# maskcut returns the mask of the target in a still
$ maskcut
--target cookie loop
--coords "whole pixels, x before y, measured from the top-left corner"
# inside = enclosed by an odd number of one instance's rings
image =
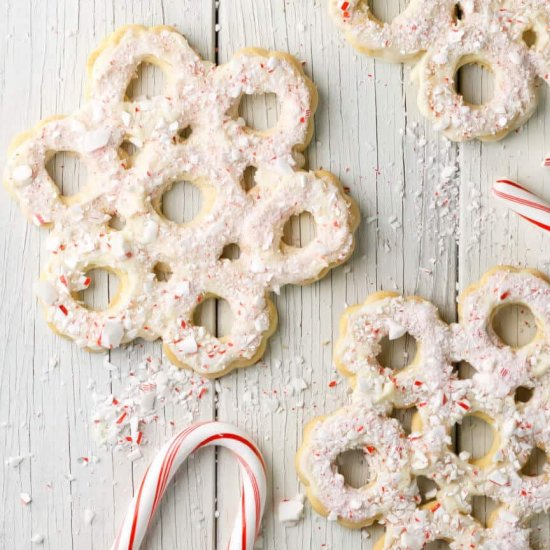
[[[48,324],[58,333],[74,340],[79,346],[95,351],[114,348],[139,336],[146,338],[156,337],[144,330],[149,312],[149,303],[143,296],[143,289],[141,285],[141,264],[132,258],[132,254],[126,247],[126,243],[119,233],[111,233],[82,243],[80,252],[70,248],[57,251],[57,256],[49,264],[34,289],[42,304]],[[105,270],[117,276],[119,280],[119,289],[106,308],[102,310],[93,310],[78,299],[78,292],[87,289],[92,282],[89,273],[95,269]]]
[[[454,390],[450,408],[441,413],[432,410],[429,417],[438,416],[439,420],[434,422],[432,417],[429,427],[422,425],[421,437],[415,437],[415,444],[428,458],[424,471],[412,467],[415,474],[428,474],[439,486],[444,487],[443,493],[448,492],[461,508],[467,507],[467,503],[462,500],[464,494],[483,494],[504,502],[511,478],[513,479],[520,464],[527,460],[530,450],[530,433],[526,429],[511,397],[504,399],[481,396],[475,392],[467,391],[462,394],[458,387]],[[464,451],[458,455],[448,446],[438,446],[433,443],[441,439],[440,432],[442,425],[448,435],[447,441],[450,442],[450,434],[454,423],[461,424],[466,417],[481,419],[489,428],[492,434],[492,444],[483,456],[474,458]],[[467,492],[460,493],[454,489],[453,480],[461,479],[462,486],[467,488]]]
[[[527,548],[529,540],[529,530],[523,527],[518,517],[503,507],[495,510],[488,522],[488,528],[484,528],[480,523],[471,516],[460,512],[452,504],[445,500],[436,500],[426,503],[421,509],[416,509],[412,514],[394,518],[386,523],[386,531],[384,535],[374,546],[374,550],[421,550],[431,542],[442,541],[447,543],[453,548],[478,548],[515,550],[519,548]]]
[[[456,1],[410,0],[404,10],[390,22],[384,23],[375,16],[367,0],[329,0],[329,11],[339,27],[345,34],[347,40],[360,52],[383,59],[396,62],[405,62],[415,58],[432,44],[434,34],[440,29],[453,25]]]
[[[340,325],[340,337],[336,344],[335,353],[335,362],[337,367],[344,375],[353,378],[358,399],[367,399],[375,403],[386,402],[399,407],[408,407],[422,403],[448,386],[451,377],[452,367],[449,360],[448,335],[448,328],[440,319],[436,308],[427,301],[417,298],[404,299],[393,293],[381,292],[371,295],[363,305],[350,308],[343,315]],[[408,366],[397,372],[380,364],[377,358],[381,351],[381,341],[385,336],[392,340],[399,338],[407,333],[414,337],[417,343],[416,355]]]
[[[528,0],[524,1],[516,0],[520,4],[526,4],[523,8],[523,13],[525,18],[528,23],[523,31],[522,38],[529,48],[529,56],[536,69],[538,75],[546,81],[550,83],[550,8],[545,0]]]
[[[76,117],[57,117],[43,121],[34,131],[18,136],[12,145],[12,154],[5,171],[4,182],[9,191],[14,194],[27,218],[38,226],[47,225],[55,222],[66,215],[68,206],[77,204],[81,205],[98,197],[99,193],[90,184],[85,184],[81,190],[72,196],[62,196],[61,191],[48,172],[47,165],[50,159],[58,152],[67,152],[76,156],[85,164],[88,172],[88,179],[95,177],[104,179],[103,193],[114,185],[118,175],[118,159],[114,149],[108,146],[117,132],[108,128],[97,130],[88,127]]]
[[[217,377],[223,375],[229,363],[234,368],[246,366],[256,361],[263,354],[267,339],[273,331],[276,315],[274,306],[264,295],[262,286],[257,284],[252,278],[244,276],[232,262],[222,262],[216,271],[211,272],[209,278],[202,281],[203,285],[202,291],[197,294],[195,288],[191,288],[191,296],[195,296],[191,308],[185,306],[189,304],[188,299],[171,314],[171,326],[164,340],[165,350],[172,361],[183,366],[187,366],[207,377]],[[224,298],[229,305],[233,317],[230,333],[222,337],[211,335],[204,327],[195,325],[193,312],[198,305],[209,298]]]
[[[453,346],[455,359],[469,362],[477,371],[474,380],[479,388],[489,388],[494,395],[503,396],[523,384],[530,384],[550,368],[550,311],[548,304],[550,297],[550,283],[539,273],[507,267],[493,270],[484,275],[480,282],[473,285],[463,293],[459,301],[459,315],[460,325],[455,332]],[[515,348],[503,343],[492,328],[492,319],[499,308],[511,304],[521,304],[530,309],[536,320],[537,332],[532,341],[523,347]]]
[[[415,483],[411,481],[407,465],[410,459],[409,445],[396,420],[381,416],[367,408],[353,406],[341,409],[329,416],[316,418],[307,425],[303,442],[296,459],[298,473],[306,488],[308,497],[317,511],[325,516],[330,514],[341,523],[350,527],[366,527],[395,508],[396,502],[404,510],[413,508],[417,491]],[[346,484],[344,477],[339,473],[335,464],[337,458],[342,452],[362,449],[368,462],[371,480],[362,488],[354,488]]]
[[[535,75],[528,59],[528,53],[524,45],[513,42],[496,28],[487,28],[482,18],[471,16],[466,22],[450,29],[451,38],[436,42],[414,69],[414,77],[419,84],[418,101],[421,110],[450,140],[461,141],[477,138],[484,140],[496,140],[525,122],[531,115],[536,107],[536,98],[534,82]],[[455,89],[456,75],[461,66],[473,63],[483,65],[494,74],[494,97],[483,105],[469,105]],[[512,64],[514,71],[508,70]]]
[[[88,84],[87,95],[105,103],[117,103],[123,100],[127,88],[140,64],[146,62],[156,65],[165,73],[167,80],[167,88],[163,96],[173,99],[184,94],[183,86],[204,73],[203,63],[182,35],[176,32],[172,28],[159,26],[149,29],[139,25],[128,25],[121,28],[105,40],[91,56],[88,62]]]
[[[517,473],[511,478],[507,489],[503,493],[502,500],[523,517],[529,517],[538,513],[547,511],[550,507],[550,469],[548,465],[550,458],[550,381],[548,374],[537,381],[531,399],[522,406],[521,425],[524,431],[533,437],[529,451],[537,448],[545,454],[547,461],[541,473],[537,475],[528,475],[522,471]],[[527,462],[525,457],[521,464]]]
[[[312,83],[305,75],[301,67],[294,58],[279,52],[270,52],[258,49],[245,49],[237,53],[230,62],[220,67],[215,73],[215,86],[222,87],[224,95],[230,99],[223,131],[231,141],[234,151],[240,154],[240,160],[259,167],[267,164],[289,170],[301,163],[301,157],[295,153],[301,151],[311,139],[313,129],[312,118],[317,105],[317,93]],[[278,111],[278,119],[274,127],[261,131],[248,127],[242,118],[239,118],[239,105],[245,95],[270,94],[277,95]]]
[[[444,541],[458,548],[477,548],[482,538],[483,527],[471,516],[463,514],[452,508],[449,508],[443,503],[434,499],[412,513],[402,516],[393,517],[391,521],[387,521],[385,533],[376,543],[373,550],[382,550],[386,549],[399,550],[423,550],[427,544],[438,541]]]
[[[240,238],[245,254],[249,254],[253,271],[261,277],[266,277],[274,286],[315,280],[324,275],[329,268],[346,260],[349,252],[342,252],[348,248],[350,231],[355,230],[357,216],[349,217],[350,208],[355,209],[341,191],[339,182],[327,172],[307,173],[303,172],[283,174],[260,168],[257,173],[258,183],[250,193],[254,204],[251,215],[243,226]],[[315,223],[315,237],[303,247],[291,246],[283,242],[283,231],[285,223],[294,215],[298,215],[304,212],[310,213]]]

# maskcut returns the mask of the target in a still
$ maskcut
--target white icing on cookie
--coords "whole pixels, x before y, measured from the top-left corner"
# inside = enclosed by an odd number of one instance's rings
[[[169,359],[212,378],[259,359],[276,324],[276,311],[266,294],[288,283],[309,283],[348,258],[354,247],[353,235],[358,219],[356,207],[344,193],[338,180],[329,173],[300,171],[303,158],[300,152],[311,138],[317,93],[296,60],[283,53],[244,49],[219,68],[200,59],[180,34],[167,27],[150,28],[131,26],[120,29],[93,54],[89,63],[88,101],[72,116],[47,119],[12,143],[4,179],[26,216],[38,225],[50,225],[50,259],[36,288],[51,328],[91,350],[109,349],[137,338],[163,339]],[[161,214],[161,198],[175,181],[187,180],[201,190],[204,205],[198,216],[188,223],[176,224]],[[87,168],[88,181],[77,194],[64,198],[46,170],[47,160],[60,150],[76,154]],[[107,309],[98,312],[85,307],[76,297],[88,272],[94,268],[109,270],[121,278],[120,290]],[[280,113],[276,126],[265,131],[251,130],[237,113],[242,96],[275,92]],[[220,339],[193,323],[193,311],[208,296],[226,299],[234,320],[230,334]],[[168,77],[164,95],[126,99],[125,92],[139,65],[145,61],[159,66]],[[292,215],[310,211],[316,226],[316,236],[303,248],[291,248],[282,242],[283,225]],[[244,188],[244,171],[249,165],[257,168],[254,187],[247,193]],[[225,246],[235,243],[241,248],[239,259],[220,259]],[[158,265],[167,265],[172,274],[167,281],[158,281],[153,270]],[[139,151],[130,159],[120,151],[124,140],[133,143]],[[126,222],[120,231],[107,226],[115,214]],[[183,140],[179,132],[190,127],[191,136]]]
[[[374,16],[367,0],[329,0],[329,10],[337,24],[354,47],[366,54],[397,62],[419,59],[412,75],[419,88],[418,103],[421,110],[450,140],[461,141],[473,139],[490,140],[500,139],[526,122],[537,108],[536,75],[550,82],[550,4],[545,0],[471,0],[458,3],[454,0],[411,0],[403,11],[389,23],[382,23]],[[484,105],[469,105],[456,90],[457,71],[463,66],[471,63],[483,65],[494,74],[494,96]],[[529,35],[534,37],[534,44],[527,44]]]
[[[357,527],[382,519],[386,526],[386,535],[376,548],[421,549],[427,541],[449,540],[458,548],[519,549],[528,547],[527,521],[533,514],[550,509],[550,478],[547,470],[540,476],[530,477],[520,472],[536,445],[550,456],[550,330],[550,283],[539,273],[502,266],[491,271],[464,292],[459,299],[459,323],[447,325],[439,317],[436,308],[425,300],[381,292],[370,296],[364,304],[349,308],[341,318],[340,337],[335,347],[335,365],[350,381],[354,389],[352,405],[331,415],[314,420],[306,428],[303,444],[298,454],[297,467],[301,478],[308,487],[308,497],[318,512],[332,514],[346,526]],[[388,422],[387,433],[393,433],[393,450],[385,446],[385,451],[407,459],[399,471],[392,470],[397,479],[414,480],[416,476],[425,476],[437,484],[436,500],[420,511],[418,493],[409,485],[381,517],[375,507],[362,505],[360,515],[351,513],[353,493],[337,475],[326,475],[327,460],[333,465],[339,453],[360,444],[344,445],[333,434],[350,432],[350,421],[357,422],[357,418],[376,418],[369,426],[375,435]],[[503,305],[520,303],[530,308],[537,322],[538,331],[533,341],[516,350],[499,340],[492,326],[493,315]],[[487,423],[493,434],[493,444],[484,457],[474,458],[465,452],[455,455],[451,438],[453,427],[468,417],[478,417]],[[397,372],[378,362],[381,339],[390,334],[401,335],[405,331],[416,339],[417,351],[409,365]],[[486,529],[481,526],[470,516],[473,495],[485,495],[502,504]],[[394,421],[387,417],[395,407],[416,407],[411,433],[394,434]],[[466,360],[476,371],[472,379],[460,379],[452,366]],[[533,398],[526,404],[516,403],[515,392],[519,386],[535,387]],[[376,468],[387,469],[389,462],[370,466],[376,479]],[[361,432],[361,444],[370,444],[367,427],[365,435]]]
[[[327,417],[315,420],[306,427],[306,443],[297,456],[298,470],[307,489],[308,497],[319,503],[323,514],[335,513],[343,523],[358,526],[369,525],[377,518],[397,509],[404,513],[414,509],[417,490],[407,467],[410,460],[410,448],[396,420],[387,418],[368,408],[354,406],[338,411]],[[356,449],[363,450],[367,461],[371,479],[364,487],[354,488],[346,484],[343,475],[338,472],[335,459],[342,453]]]

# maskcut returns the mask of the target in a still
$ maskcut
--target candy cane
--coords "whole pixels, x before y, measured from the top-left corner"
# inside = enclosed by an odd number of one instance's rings
[[[523,218],[543,229],[550,231],[550,205],[520,185],[510,180],[503,179],[497,181],[493,187],[493,192],[495,196],[502,200],[515,212]]]
[[[167,486],[181,464],[194,452],[204,447],[215,445],[226,447],[235,454],[240,465],[241,475],[241,492],[237,513],[227,550],[252,550],[259,530],[266,499],[266,467],[261,453],[244,432],[229,424],[220,422],[202,422],[188,427],[180,432],[166,443],[148,468],[127,513],[111,550],[138,550]]]

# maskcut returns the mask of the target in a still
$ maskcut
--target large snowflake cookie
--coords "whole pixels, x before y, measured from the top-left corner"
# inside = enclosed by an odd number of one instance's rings
[[[403,11],[390,22],[384,23],[376,18],[367,0],[329,0],[330,13],[349,41],[361,52],[395,62],[418,61],[412,75],[418,86],[418,101],[421,111],[450,139],[460,141],[478,138],[482,140],[497,140],[525,123],[535,110],[537,103],[537,75],[550,83],[550,1],[541,0],[411,0]],[[461,66],[476,63],[488,68],[494,74],[494,94],[491,100],[482,105],[470,105],[456,90],[456,75]]]
[[[249,365],[260,357],[277,321],[276,310],[266,295],[285,284],[304,284],[322,277],[329,269],[347,260],[353,249],[358,212],[336,178],[327,172],[300,171],[304,159],[300,153],[311,139],[317,97],[315,89],[295,59],[285,54],[255,49],[241,50],[225,65],[215,66],[200,59],[182,36],[169,27],[128,26],[109,37],[89,59],[88,101],[74,115],[43,120],[37,127],[13,140],[3,181],[27,217],[37,225],[52,227],[49,242],[50,257],[36,288],[51,328],[89,350],[110,349],[139,337],[151,340],[161,337],[167,354],[174,363],[191,368],[205,376],[218,377],[236,367]],[[177,224],[164,217],[160,208],[163,195],[177,180],[189,181],[203,192],[203,210],[189,223]],[[47,161],[59,150],[76,154],[87,168],[88,180],[76,195],[64,197],[46,171]],[[251,130],[237,112],[243,95],[276,93],[280,112],[276,126],[266,131]],[[115,273],[121,280],[120,290],[104,311],[87,309],[76,294],[90,283],[86,273],[97,267]],[[199,303],[212,295],[228,301],[234,320],[230,334],[220,339],[193,323],[193,313]],[[130,100],[124,94],[140,63],[151,62],[166,72],[167,86],[164,95]],[[317,234],[313,240],[300,249],[282,243],[283,226],[290,217],[308,211],[313,217]],[[247,192],[244,187],[244,171],[251,166],[256,168],[255,186]],[[237,243],[241,256],[234,260],[221,258],[225,246]],[[157,280],[154,268],[166,264],[173,275],[166,281]],[[129,160],[121,152],[121,144],[128,140],[139,148]],[[119,231],[108,226],[113,215],[124,219],[126,225]],[[192,130],[187,140],[180,137],[183,129]]]
[[[354,389],[352,404],[336,412],[308,423],[296,466],[315,510],[351,527],[362,527],[380,520],[387,528],[376,549],[420,550],[430,541],[445,540],[455,549],[518,550],[529,548],[528,518],[550,509],[550,469],[546,467],[542,475],[530,477],[520,472],[536,446],[550,458],[550,284],[540,273],[503,267],[492,270],[464,293],[459,300],[459,323],[448,325],[441,320],[434,305],[418,297],[404,298],[392,293],[375,293],[362,305],[347,309],[341,321],[341,335],[335,347],[335,365],[351,382]],[[493,329],[492,320],[499,308],[516,303],[530,308],[538,329],[531,343],[515,349],[503,343]],[[493,431],[493,444],[485,456],[475,459],[463,451],[456,455],[451,445],[451,430],[467,416],[482,418]],[[378,362],[382,338],[396,339],[407,333],[416,338],[417,352],[411,363],[399,372],[385,367]],[[340,453],[356,449],[364,450],[371,478],[365,487],[355,488],[347,485],[335,462]],[[486,528],[471,516],[471,502],[474,495],[486,495],[500,504]],[[390,416],[392,409],[416,407],[411,433],[407,436],[398,421]],[[429,502],[422,503],[417,483],[418,476],[426,476],[438,486]],[[452,365],[465,360],[476,370],[471,379],[460,379]],[[525,403],[514,399],[519,387],[534,388],[533,397]]]

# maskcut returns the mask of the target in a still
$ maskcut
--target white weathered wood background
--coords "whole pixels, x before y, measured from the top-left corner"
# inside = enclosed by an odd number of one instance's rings
[[[447,321],[455,319],[457,289],[464,288],[497,262],[527,265],[550,273],[550,237],[497,205],[488,190],[498,176],[511,176],[550,199],[550,171],[540,167],[544,153],[550,152],[550,112],[547,87],[541,85],[540,108],[526,127],[500,143],[454,145],[439,137],[419,115],[408,67],[386,64],[359,56],[341,39],[326,13],[325,0],[220,0],[155,0],[0,0],[0,164],[12,136],[51,114],[72,112],[81,102],[87,56],[104,37],[125,23],[174,25],[206,59],[224,62],[240,47],[254,46],[287,51],[303,61],[320,94],[315,136],[307,154],[309,167],[329,169],[340,177],[360,206],[362,215],[356,252],[351,261],[311,287],[286,287],[276,299],[281,321],[261,364],[227,376],[200,403],[199,417],[225,419],[247,429],[261,446],[269,467],[269,496],[259,548],[267,550],[370,548],[382,529],[349,531],[316,515],[307,505],[304,519],[294,527],[278,523],[278,502],[301,491],[292,462],[306,421],[347,402],[345,381],[329,389],[330,380],[339,380],[330,362],[339,317],[346,305],[363,301],[370,292],[386,288],[433,299]],[[156,448],[173,432],[169,424],[148,427],[144,459],[132,463],[122,454],[102,451],[91,436],[90,419],[93,409],[88,380],[106,391],[117,391],[130,367],[146,355],[161,356],[160,343],[142,343],[112,352],[110,360],[120,368],[121,382],[102,366],[103,357],[86,353],[48,331],[31,290],[44,256],[45,233],[27,224],[5,192],[1,200],[0,354],[0,548],[30,549],[32,533],[42,533],[44,549],[108,549],[134,489]],[[147,549],[209,549],[223,546],[232,520],[238,481],[237,466],[226,453],[206,450],[181,470],[166,497],[147,540]],[[457,446],[481,453],[491,435],[481,425],[465,423],[457,432]],[[477,68],[462,71],[458,86],[467,96],[483,100],[490,92],[489,83]],[[262,127],[275,121],[276,106],[270,98],[247,104],[242,111],[249,122]],[[532,547],[539,550],[550,547],[549,517],[533,519]],[[198,198],[173,190],[167,209],[174,215],[191,209]],[[522,314],[508,316],[503,325],[512,338],[526,338]],[[374,7],[384,19],[396,14],[407,2],[374,0]],[[107,303],[110,281],[96,280],[93,301]],[[262,397],[276,390],[281,408],[273,414],[261,406]],[[302,395],[285,395],[285,387],[298,376],[309,384]],[[226,324],[222,308],[212,306],[204,314],[205,323]],[[146,74],[137,89],[152,94],[160,85],[154,74]],[[79,173],[56,167],[64,187],[77,185]],[[480,497],[474,502],[474,513],[482,522],[493,504]],[[364,478],[360,463],[347,460],[342,467],[352,479]],[[291,239],[307,238],[311,229],[305,221],[293,224]],[[181,427],[185,415],[170,407],[164,418]],[[100,460],[84,469],[77,457],[93,455]],[[26,457],[17,468],[3,464],[10,456]],[[18,498],[22,491],[32,494],[32,503],[24,507]],[[83,520],[86,508],[97,513],[91,526]],[[393,360],[403,362],[403,347],[392,350]],[[59,367],[47,367],[52,356],[59,356]],[[541,460],[530,465],[534,472],[542,468]]]

